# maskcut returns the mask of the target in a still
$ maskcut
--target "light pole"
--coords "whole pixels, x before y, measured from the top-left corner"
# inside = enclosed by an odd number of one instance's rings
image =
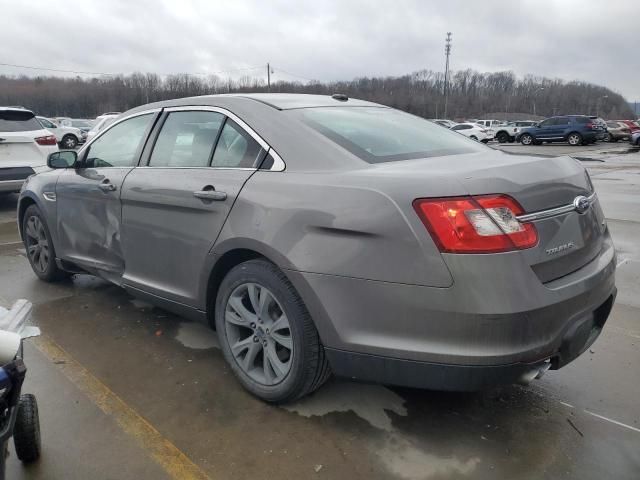
[[[452,32],[447,32],[445,43],[445,54],[446,60],[445,65],[444,88],[444,114],[443,118],[447,119],[448,103],[448,91],[449,63],[449,59],[451,51]]]
[[[537,116],[536,109],[536,96],[539,91],[543,91],[545,88],[543,87],[541,87],[534,91],[533,98],[533,112],[534,116]]]

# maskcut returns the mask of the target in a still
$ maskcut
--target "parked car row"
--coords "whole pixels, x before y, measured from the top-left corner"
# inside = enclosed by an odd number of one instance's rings
[[[27,177],[45,168],[49,154],[58,151],[58,147],[68,150],[72,150],[84,143],[109,124],[118,116],[118,112],[109,112],[100,116],[96,120],[74,119],[67,117],[57,117],[49,118],[36,115],[31,111],[21,106],[0,107],[0,193],[9,193],[18,191]]]
[[[548,118],[542,121],[529,120],[510,122],[502,122],[498,120],[482,120],[472,119],[459,123],[444,119],[432,119],[433,122],[462,134],[472,139],[486,143],[494,138],[498,143],[519,142],[525,145],[538,145],[543,143],[564,142],[574,145],[586,145],[597,141],[614,142],[621,140],[629,140],[633,144],[632,135],[640,130],[640,123],[632,120],[614,120],[606,121],[598,116],[574,115],[563,115]]]

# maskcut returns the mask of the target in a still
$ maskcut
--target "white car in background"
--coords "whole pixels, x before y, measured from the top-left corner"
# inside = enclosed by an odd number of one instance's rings
[[[100,116],[96,118],[95,122],[91,130],[87,134],[86,142],[90,141],[94,137],[102,130],[114,121],[120,115],[113,113],[115,114],[105,114]]]
[[[9,193],[19,191],[26,178],[35,173],[46,168],[48,154],[58,151],[57,139],[53,134],[42,126],[35,117],[34,113],[26,109],[9,107],[0,107],[0,193]]]
[[[37,119],[41,125],[52,133],[53,133],[61,147],[65,149],[74,149],[87,138],[80,129],[75,127],[59,125],[47,118],[39,116],[36,116]]]
[[[451,128],[452,126],[456,125],[456,122],[446,119],[431,119],[430,121],[445,127],[447,128]]]
[[[450,129],[468,137],[479,142],[486,143],[493,139],[494,135],[490,130],[486,128],[482,125],[474,123],[460,123],[451,127]]]

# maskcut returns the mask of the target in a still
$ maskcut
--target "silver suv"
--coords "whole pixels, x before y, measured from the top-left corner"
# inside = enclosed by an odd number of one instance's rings
[[[286,402],[315,390],[332,373],[357,380],[449,390],[477,390],[496,383],[526,381],[569,363],[593,343],[603,328],[615,296],[615,251],[599,203],[585,169],[574,159],[512,156],[489,148],[421,118],[372,103],[336,96],[260,94],[194,97],[142,106],[125,113],[80,150],[50,155],[51,170],[31,177],[19,196],[19,227],[35,274],[48,282],[82,271],[96,274],[161,307],[208,323],[217,330],[224,356],[244,387],[267,402]]]

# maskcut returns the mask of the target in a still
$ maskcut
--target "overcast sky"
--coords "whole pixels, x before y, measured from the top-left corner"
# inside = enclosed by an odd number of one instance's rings
[[[0,0],[3,22],[0,31],[0,63],[6,63],[95,72],[130,73],[134,71],[165,73],[194,72],[215,72],[258,66],[272,62],[275,79],[297,79],[289,74],[321,80],[347,79],[368,75],[399,75],[422,69],[444,70],[444,38],[447,31],[453,31],[452,70],[471,68],[483,71],[513,70],[517,75],[532,74],[565,79],[578,79],[608,86],[631,100],[640,100],[640,52],[638,48],[638,0],[612,0],[607,3],[583,0],[445,0],[434,1],[328,0],[300,1],[271,0],[199,1],[177,0],[66,0]],[[1,66],[0,73],[47,73]],[[264,69],[233,71],[233,75],[264,75]]]

